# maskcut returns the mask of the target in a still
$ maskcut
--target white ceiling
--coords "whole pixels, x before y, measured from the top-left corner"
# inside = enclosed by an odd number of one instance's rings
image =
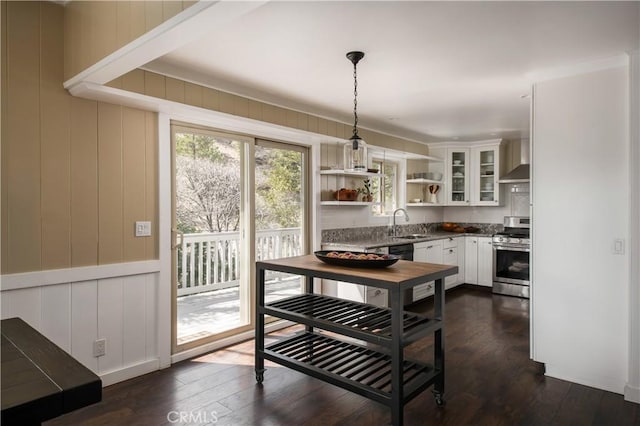
[[[363,2],[323,1],[319,2],[266,2],[229,24],[210,29],[206,38],[190,43],[148,64],[144,68],[248,97],[349,123],[353,122],[353,66],[344,55],[350,50],[363,50],[367,56],[358,64],[358,112],[360,126],[420,141],[489,139],[499,137],[508,139],[527,138],[529,131],[529,99],[521,97],[529,93],[531,82],[551,70],[615,56],[638,48],[640,41],[640,2],[390,2],[385,1]]]

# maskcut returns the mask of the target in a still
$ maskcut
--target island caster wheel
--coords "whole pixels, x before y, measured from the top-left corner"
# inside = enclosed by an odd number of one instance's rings
[[[264,380],[264,372],[262,371],[258,372],[256,372],[255,376],[258,384],[262,384]]]
[[[440,407],[445,405],[445,402],[443,394],[436,392],[434,392],[434,396],[436,404],[436,405]]]

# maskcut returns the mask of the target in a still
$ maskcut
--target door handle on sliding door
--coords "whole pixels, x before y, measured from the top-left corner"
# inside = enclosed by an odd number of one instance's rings
[[[176,229],[172,229],[172,237],[174,241],[176,240],[176,236],[179,237],[179,243],[175,244],[172,244],[171,248],[173,249],[177,249],[183,245],[184,237],[184,233],[181,232]]]

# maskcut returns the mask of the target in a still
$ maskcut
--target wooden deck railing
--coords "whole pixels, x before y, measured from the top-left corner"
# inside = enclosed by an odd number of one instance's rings
[[[240,242],[240,232],[222,232],[220,233],[204,233],[184,234],[177,253],[178,283],[178,296],[191,294],[237,286],[239,282]],[[284,228],[283,229],[256,231],[256,260],[265,260],[301,255],[301,228]]]

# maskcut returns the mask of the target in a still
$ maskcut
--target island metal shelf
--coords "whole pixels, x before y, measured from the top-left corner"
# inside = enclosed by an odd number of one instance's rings
[[[436,404],[444,405],[444,277],[458,273],[458,267],[400,260],[389,268],[377,269],[352,268],[325,264],[311,254],[275,260],[256,262],[256,319],[255,364],[256,381],[261,384],[264,379],[264,363],[267,359],[367,397],[390,407],[393,426],[402,425],[404,404],[432,385]],[[330,279],[386,289],[389,293],[390,309],[314,294],[313,289],[313,278]],[[267,270],[290,273],[303,276],[305,280],[305,294],[265,304],[265,276]],[[406,290],[429,281],[435,281],[434,310],[433,318],[403,311],[403,296]],[[281,340],[265,348],[265,314],[306,325],[304,332]],[[404,358],[404,347],[429,333],[434,335],[433,364],[412,361]],[[339,335],[359,339],[363,343],[341,340]],[[329,336],[326,332],[338,334]]]
[[[390,404],[392,397],[392,377],[393,365],[392,356],[381,351],[342,341],[322,334],[304,332],[265,348],[265,358],[288,367],[354,392],[386,405]],[[428,364],[404,359],[402,369],[403,405],[435,382],[441,372]]]
[[[302,294],[267,304],[263,313],[281,318],[366,341],[387,346],[391,344],[392,313],[391,309],[337,298],[314,294]],[[405,346],[441,328],[441,318],[432,319],[410,312],[403,312],[403,342]]]

